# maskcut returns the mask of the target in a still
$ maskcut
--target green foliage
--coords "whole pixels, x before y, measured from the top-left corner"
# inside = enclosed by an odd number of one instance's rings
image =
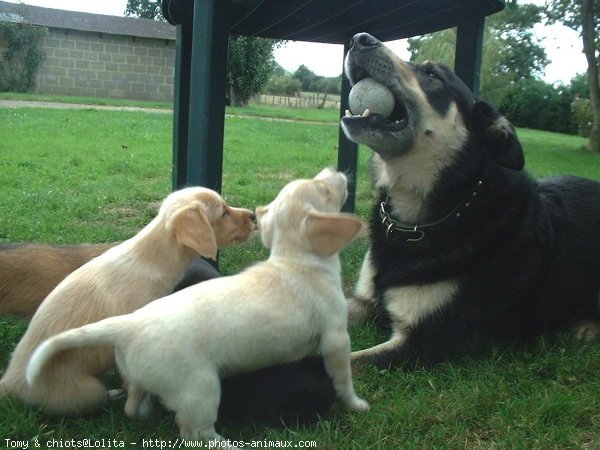
[[[542,75],[545,67],[549,62],[539,40],[533,35],[533,26],[541,22],[543,15],[543,8],[532,4],[517,4],[517,0],[507,0],[505,9],[501,12],[493,15],[486,20],[487,30],[490,39],[499,41],[500,46],[498,65],[493,69],[493,73],[509,75],[511,80],[518,80],[524,78],[536,78]]]
[[[264,90],[275,67],[273,52],[275,46],[279,45],[279,41],[253,37],[231,35],[229,41],[229,50],[227,84],[230,104],[236,106],[244,106],[252,96]]]
[[[481,77],[480,95],[495,105],[500,105],[511,84],[521,79],[539,76],[548,62],[545,52],[533,35],[532,29],[535,24],[541,21],[542,8],[532,5],[519,5],[513,0],[509,0],[504,10],[487,18],[484,38]],[[456,35],[456,29],[449,29],[421,37],[408,39],[412,62],[431,60],[442,62],[451,67],[454,67]]]
[[[574,115],[578,125],[578,131],[581,136],[585,137],[589,137],[591,133],[593,116],[591,101],[587,98],[576,97],[573,103],[573,109]]]
[[[0,91],[27,92],[35,85],[35,76],[40,64],[45,59],[45,54],[38,43],[47,30],[41,27],[30,25],[26,23],[4,22],[0,22],[0,41],[5,43],[6,49],[3,53],[0,59]]]
[[[559,22],[567,27],[579,32],[581,31],[583,18],[582,17],[581,0],[547,0],[546,5],[545,12],[548,23],[554,23]],[[593,0],[594,20],[596,29],[600,29],[600,0]],[[600,47],[600,42],[596,41],[596,47]]]
[[[589,88],[587,82],[587,77],[585,73],[577,75],[571,79],[571,83],[570,86],[572,91],[575,95],[580,97],[589,98]]]
[[[600,153],[600,59],[598,55],[600,44],[600,0],[548,0],[546,4],[546,15],[549,23],[559,22],[579,33],[581,37],[583,50],[588,64],[587,73],[587,83],[589,102],[589,109],[591,113],[591,118],[589,130],[589,148],[596,153]],[[580,120],[585,120],[587,106],[581,102],[576,105]],[[586,124],[582,123],[583,127],[582,131],[587,133]]]
[[[288,74],[284,74],[282,75],[273,75],[269,80],[266,87],[265,91],[270,94],[290,97],[300,95],[302,88],[301,82],[297,78],[293,77]]]
[[[301,85],[302,91],[307,92],[319,92],[329,94],[335,94],[339,95],[341,92],[341,75],[337,77],[324,77],[316,74],[306,66],[302,64],[298,68],[293,74],[292,76],[300,81]]]
[[[126,6],[125,15],[148,19],[164,21],[165,19],[162,13],[161,4],[161,0],[128,0]]]
[[[555,87],[538,79],[530,78],[523,78],[512,85],[505,97],[499,109],[504,114],[517,126],[541,130],[554,131],[570,134],[578,133],[577,121],[572,113],[573,92],[568,88],[563,86]]]
[[[318,77],[314,72],[309,69],[306,65],[302,64],[297,69],[294,73],[293,76],[301,82],[302,90],[307,91],[311,91],[311,87],[313,83],[317,81]]]

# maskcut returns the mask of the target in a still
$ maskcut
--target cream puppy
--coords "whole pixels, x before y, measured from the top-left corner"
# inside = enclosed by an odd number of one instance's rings
[[[347,306],[341,283],[339,251],[357,236],[364,226],[355,215],[339,213],[347,195],[345,175],[332,169],[325,169],[312,180],[297,180],[287,185],[272,203],[256,210],[262,241],[271,251],[269,259],[255,265],[237,275],[210,280],[160,299],[129,315],[111,318],[60,334],[44,342],[34,353],[27,370],[27,381],[35,387],[49,360],[67,349],[98,344],[115,346],[118,367],[129,383],[129,396],[124,409],[129,416],[136,416],[144,391],[158,395],[166,406],[175,412],[181,435],[187,439],[225,440],[214,430],[220,399],[220,377],[296,360],[320,350],[337,393],[345,405],[352,410],[367,411],[369,404],[355,395],[350,366],[350,340],[347,331]]]
[[[0,383],[0,390],[10,394],[26,403],[36,405],[52,413],[70,415],[89,412],[106,403],[108,398],[106,388],[96,377],[114,365],[114,351],[109,346],[98,346],[64,352],[49,361],[33,387],[25,381],[25,370],[32,351],[44,340],[63,331],[112,316],[129,313],[155,299],[171,292],[189,264],[199,256],[215,259],[218,248],[247,239],[253,230],[253,214],[250,210],[230,208],[216,192],[206,188],[194,187],[174,192],[165,199],[157,216],[134,237],[112,248],[82,266],[64,279],[44,300],[34,315],[25,334],[17,346],[7,369]]]

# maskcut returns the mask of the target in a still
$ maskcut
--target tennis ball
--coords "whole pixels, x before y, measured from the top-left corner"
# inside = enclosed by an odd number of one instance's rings
[[[395,99],[393,93],[386,87],[372,78],[365,78],[356,83],[352,88],[349,94],[349,106],[350,110],[353,114],[362,115],[367,108],[372,113],[377,113],[386,118],[392,113],[395,105]]]

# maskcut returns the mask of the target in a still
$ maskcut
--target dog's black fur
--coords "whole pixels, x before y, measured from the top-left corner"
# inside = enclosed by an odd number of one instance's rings
[[[276,365],[253,372],[228,377],[221,380],[222,394],[219,410],[219,420],[228,423],[242,423],[250,421],[262,422],[274,426],[308,424],[316,420],[328,411],[335,400],[336,396],[331,379],[327,374],[322,358],[314,356],[293,363]],[[221,275],[209,261],[199,258],[187,269],[185,275],[173,290],[177,291],[192,285]]]
[[[462,349],[489,342],[516,342],[587,319],[597,321],[600,317],[600,183],[572,176],[554,177],[536,181],[522,170],[524,163],[521,146],[512,125],[488,104],[476,98],[449,68],[433,63],[415,65],[402,61],[371,35],[356,35],[346,61],[346,73],[353,84],[369,75],[389,88],[396,98],[396,110],[387,121],[376,113],[366,117],[348,115],[341,121],[349,138],[373,148],[372,175],[381,192],[373,210],[371,224],[371,248],[359,289],[350,306],[357,319],[374,319],[392,330],[393,336],[388,343],[353,355],[355,365],[372,364],[382,368],[431,364],[447,358]],[[424,172],[424,177],[430,176],[430,189],[414,204],[418,213],[410,214],[398,207],[413,186],[398,172],[403,163],[411,164],[417,152],[450,152],[436,137],[465,133],[465,139],[449,139],[460,144],[447,159],[442,158],[436,173]],[[435,307],[425,305],[418,319],[402,316],[406,308],[421,308],[419,297],[405,298],[405,288],[421,290],[450,280],[451,286],[443,292],[448,298],[423,297]],[[436,120],[447,127],[443,130],[428,127]],[[425,237],[417,244],[409,240]],[[417,173],[423,168],[416,166],[411,169]],[[382,202],[387,210],[382,216]],[[421,89],[422,97],[413,93]]]
[[[242,423],[249,420],[262,422],[274,426],[304,424],[309,424],[328,412],[337,397],[331,380],[327,374],[322,357],[314,356],[289,364],[283,364],[263,369],[252,373],[229,377],[222,380],[222,395],[219,411],[219,420],[232,423]]]

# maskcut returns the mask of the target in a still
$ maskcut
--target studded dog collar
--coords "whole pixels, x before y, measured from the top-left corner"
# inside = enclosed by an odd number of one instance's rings
[[[483,184],[483,180],[479,179],[475,184],[474,188],[459,204],[443,217],[437,220],[420,224],[409,224],[395,219],[391,216],[388,205],[389,201],[389,196],[380,204],[379,215],[381,219],[381,223],[386,227],[386,238],[397,237],[402,237],[410,248],[416,250],[424,250],[428,248],[430,244],[430,240],[427,233],[432,229],[443,224],[447,221],[453,218],[459,218],[471,205],[474,198],[477,197],[479,190]]]

